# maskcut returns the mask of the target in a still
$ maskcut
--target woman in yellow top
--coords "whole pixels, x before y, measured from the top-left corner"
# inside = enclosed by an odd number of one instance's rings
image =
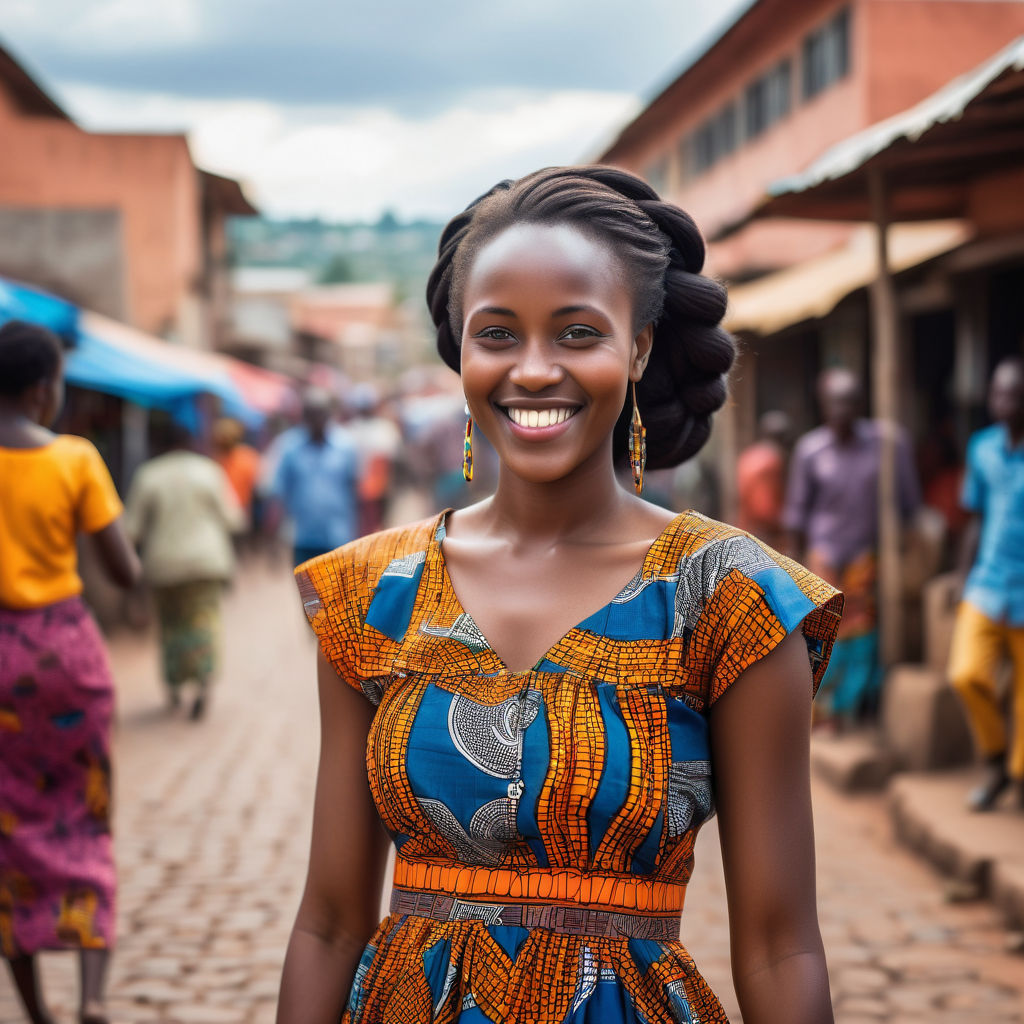
[[[134,585],[140,573],[138,560],[121,525],[121,504],[105,464],[90,441],[49,431],[63,401],[62,350],[59,340],[45,329],[13,320],[0,328],[0,947],[32,1024],[51,1023],[40,989],[35,956],[40,950],[79,949],[82,981],[80,1020],[84,1024],[105,1024],[104,984],[114,932],[115,879],[110,832],[110,729],[113,707],[112,683],[103,641],[81,598],[82,582],[77,572],[76,535],[91,534],[108,575],[125,588]]]

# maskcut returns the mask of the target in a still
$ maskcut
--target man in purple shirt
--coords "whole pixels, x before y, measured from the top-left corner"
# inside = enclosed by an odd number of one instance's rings
[[[919,506],[919,490],[908,441],[900,427],[860,418],[861,390],[857,378],[848,370],[838,368],[825,371],[818,380],[818,395],[824,424],[800,438],[792,455],[783,519],[790,553],[845,593],[846,603],[840,634],[822,688],[836,721],[848,721],[874,704],[880,680],[876,612],[876,551],[879,532],[878,491],[883,441],[888,430],[895,433],[897,491],[902,518],[910,520]]]

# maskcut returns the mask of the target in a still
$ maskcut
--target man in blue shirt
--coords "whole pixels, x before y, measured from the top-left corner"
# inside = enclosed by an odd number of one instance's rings
[[[950,658],[950,679],[963,701],[979,751],[987,761],[986,780],[968,796],[968,805],[975,810],[989,810],[1012,781],[1016,781],[1019,806],[1024,810],[1024,358],[1013,357],[998,364],[990,385],[989,406],[995,424],[975,434],[969,442],[962,505],[973,516],[965,535],[961,569],[969,571],[957,615]],[[1004,717],[997,689],[996,672],[1007,652],[1013,661],[1013,740],[1008,749]]]
[[[358,461],[355,448],[344,430],[331,422],[332,403],[329,394],[319,390],[309,390],[304,399],[303,424],[289,441],[280,459],[271,488],[273,494],[283,505],[294,525],[294,560],[297,564],[349,542],[356,537]]]

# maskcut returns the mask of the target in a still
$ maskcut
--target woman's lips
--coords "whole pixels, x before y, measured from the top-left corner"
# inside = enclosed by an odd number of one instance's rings
[[[580,410],[581,406],[567,406],[542,408],[508,405],[501,405],[501,409],[508,421],[513,433],[519,436],[537,440],[546,440],[564,431],[573,417]]]

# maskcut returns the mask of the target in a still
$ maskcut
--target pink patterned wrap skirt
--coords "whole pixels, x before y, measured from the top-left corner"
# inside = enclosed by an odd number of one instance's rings
[[[23,611],[0,609],[0,955],[10,959],[44,950],[75,948],[110,948],[114,939],[115,875],[110,825],[111,800],[110,735],[113,713],[113,688],[106,650],[98,628],[80,598],[73,598],[38,609]]]

